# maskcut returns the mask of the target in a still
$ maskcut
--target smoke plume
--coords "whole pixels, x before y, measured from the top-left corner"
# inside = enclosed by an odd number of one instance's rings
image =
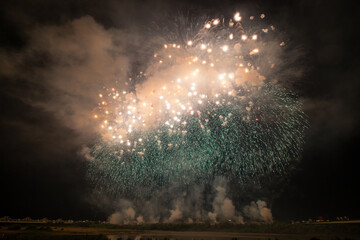
[[[264,222],[269,223],[273,222],[273,219],[271,211],[268,207],[267,209],[267,203],[261,200],[256,201],[258,202],[251,202],[250,205],[244,207],[243,211],[245,216],[249,218],[252,221],[260,221]]]
[[[19,93],[14,90],[11,94],[32,106],[40,108],[53,115],[67,127],[87,136],[98,130],[91,118],[93,109],[97,104],[98,92],[104,86],[112,86],[125,80],[128,72],[129,57],[125,57],[124,49],[128,46],[126,40],[133,37],[128,34],[114,29],[105,29],[90,16],[85,16],[61,25],[41,25],[27,31],[29,42],[23,51],[18,53],[3,51],[0,58],[1,67],[0,76],[7,78],[25,81],[27,85],[31,86],[30,90],[25,93]],[[128,35],[119,40],[119,35],[123,36]]]
[[[109,222],[115,224],[121,224],[138,223],[136,224],[167,222],[171,223],[178,222],[185,222],[189,223],[200,222],[223,222],[244,223],[248,221],[271,223],[273,221],[271,211],[267,206],[266,202],[259,200],[248,205],[241,203],[234,204],[227,194],[227,183],[223,178],[218,178],[213,182],[212,191],[206,191],[203,185],[194,186],[190,189],[179,192],[179,188],[174,186],[173,188],[162,191],[149,200],[140,200],[132,202],[122,199],[116,204],[115,211],[109,218]]]

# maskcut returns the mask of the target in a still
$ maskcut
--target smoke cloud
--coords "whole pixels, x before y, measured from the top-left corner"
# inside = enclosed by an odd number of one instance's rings
[[[271,211],[268,207],[267,209],[267,203],[261,200],[259,200],[255,202],[254,201],[250,203],[250,205],[244,207],[243,211],[245,216],[249,218],[250,220],[255,221],[262,221],[268,223],[274,222],[273,221],[273,219]]]
[[[122,199],[119,202],[120,207],[121,205],[121,210],[114,213],[109,217],[109,222],[113,224],[122,223],[130,223],[135,220],[135,211],[133,208],[133,204],[129,201]],[[144,221],[141,219],[141,215],[136,218],[141,222]]]
[[[122,82],[127,77],[129,60],[125,55],[124,50],[127,46],[125,39],[133,38],[129,34],[113,29],[105,29],[90,16],[85,16],[61,25],[41,25],[27,32],[29,41],[25,49],[20,53],[8,52],[3,50],[0,59],[0,76],[25,81],[32,88],[24,94],[15,91],[11,94],[34,107],[38,107],[52,114],[62,123],[69,128],[86,135],[97,130],[91,118],[93,109],[97,104],[99,90],[104,86],[113,86]],[[119,40],[120,35],[124,37]]]
[[[195,186],[190,189],[183,191],[179,193],[179,188],[175,187],[168,189],[156,194],[154,197],[147,201],[144,199],[132,202],[122,199],[116,204],[116,210],[109,218],[109,222],[115,224],[121,224],[138,223],[136,224],[167,222],[171,223],[178,222],[185,222],[189,223],[200,222],[223,222],[244,223],[248,221],[271,223],[273,220],[271,212],[265,201],[259,200],[255,202],[254,201],[247,205],[238,202],[234,204],[227,194],[231,190],[227,189],[227,183],[223,178],[218,178],[213,181],[212,191],[205,191],[204,185]]]
[[[235,207],[232,202],[226,195],[226,184],[225,180],[221,179],[219,179],[217,183],[215,188],[217,193],[213,202],[213,207],[214,211],[208,213],[210,220],[216,222],[217,220],[224,221],[233,221],[243,223],[243,219],[241,215],[236,216]]]
[[[169,221],[170,222],[174,222],[181,219],[182,217],[182,213],[179,207],[179,205],[176,205],[176,208],[174,210],[170,210],[171,216],[170,214]]]

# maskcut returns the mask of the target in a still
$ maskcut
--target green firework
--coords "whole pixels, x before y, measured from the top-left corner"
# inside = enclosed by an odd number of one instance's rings
[[[215,99],[210,98],[195,115],[184,115],[179,122],[170,127],[164,124],[152,129],[144,131],[134,131],[129,137],[130,141],[136,143],[131,146],[127,146],[100,141],[93,147],[91,154],[94,159],[90,164],[88,173],[95,186],[100,190],[115,196],[142,196],[150,195],[155,191],[175,185],[188,186],[211,180],[217,176],[221,176],[240,183],[258,179],[263,175],[282,174],[286,172],[289,165],[300,157],[301,149],[304,139],[304,134],[307,127],[307,121],[300,102],[292,92],[273,83],[267,83],[261,86],[246,88],[238,88],[235,96],[225,96]],[[137,141],[141,137],[141,142]]]

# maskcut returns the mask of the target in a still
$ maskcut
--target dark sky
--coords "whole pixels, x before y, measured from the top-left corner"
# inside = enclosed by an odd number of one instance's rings
[[[359,47],[357,35],[359,26],[356,7],[345,1],[181,1],[172,3],[166,1],[40,1],[1,1],[0,6],[0,101],[1,109],[0,130],[1,134],[0,145],[0,216],[47,218],[97,219],[106,217],[105,211],[91,204],[91,188],[85,177],[86,163],[80,153],[83,146],[94,142],[95,134],[82,129],[78,131],[68,126],[72,124],[88,126],[82,123],[67,121],[53,111],[61,106],[53,100],[60,92],[48,89],[49,70],[54,62],[65,69],[70,69],[66,64],[40,51],[41,39],[47,38],[46,32],[62,38],[50,29],[40,30],[45,26],[63,26],[76,19],[89,15],[105,29],[115,28],[128,34],[132,34],[175,13],[190,11],[191,15],[230,16],[237,10],[259,13],[265,12],[269,20],[287,35],[289,43],[302,51],[302,57],[296,62],[303,73],[295,83],[294,88],[304,102],[304,109],[309,117],[310,125],[302,159],[289,176],[288,183],[272,204],[273,217],[279,220],[302,219],[320,216],[332,218],[338,216],[360,217],[358,191],[360,184],[358,171],[359,113],[360,71],[358,53]],[[81,55],[73,55],[70,59],[81,62]],[[61,113],[76,116],[70,108]],[[136,52],[128,58],[136,64]],[[52,106],[49,110],[42,105],[48,102]],[[142,41],[146,36],[139,35],[136,41]],[[33,46],[32,52],[28,52],[29,46]],[[69,98],[61,98],[66,104]],[[86,99],[81,99],[87,107]],[[103,32],[97,27],[94,31]],[[60,90],[65,85],[59,85]]]

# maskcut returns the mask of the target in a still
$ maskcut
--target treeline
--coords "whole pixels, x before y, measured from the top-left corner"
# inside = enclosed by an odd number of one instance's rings
[[[12,218],[8,216],[5,216],[0,218],[0,222],[23,222],[46,223],[81,223],[83,222],[98,223],[102,221],[97,221],[83,220],[75,221],[70,219],[66,220],[64,220],[60,218],[52,220],[47,218],[33,219],[29,217],[21,218]]]

